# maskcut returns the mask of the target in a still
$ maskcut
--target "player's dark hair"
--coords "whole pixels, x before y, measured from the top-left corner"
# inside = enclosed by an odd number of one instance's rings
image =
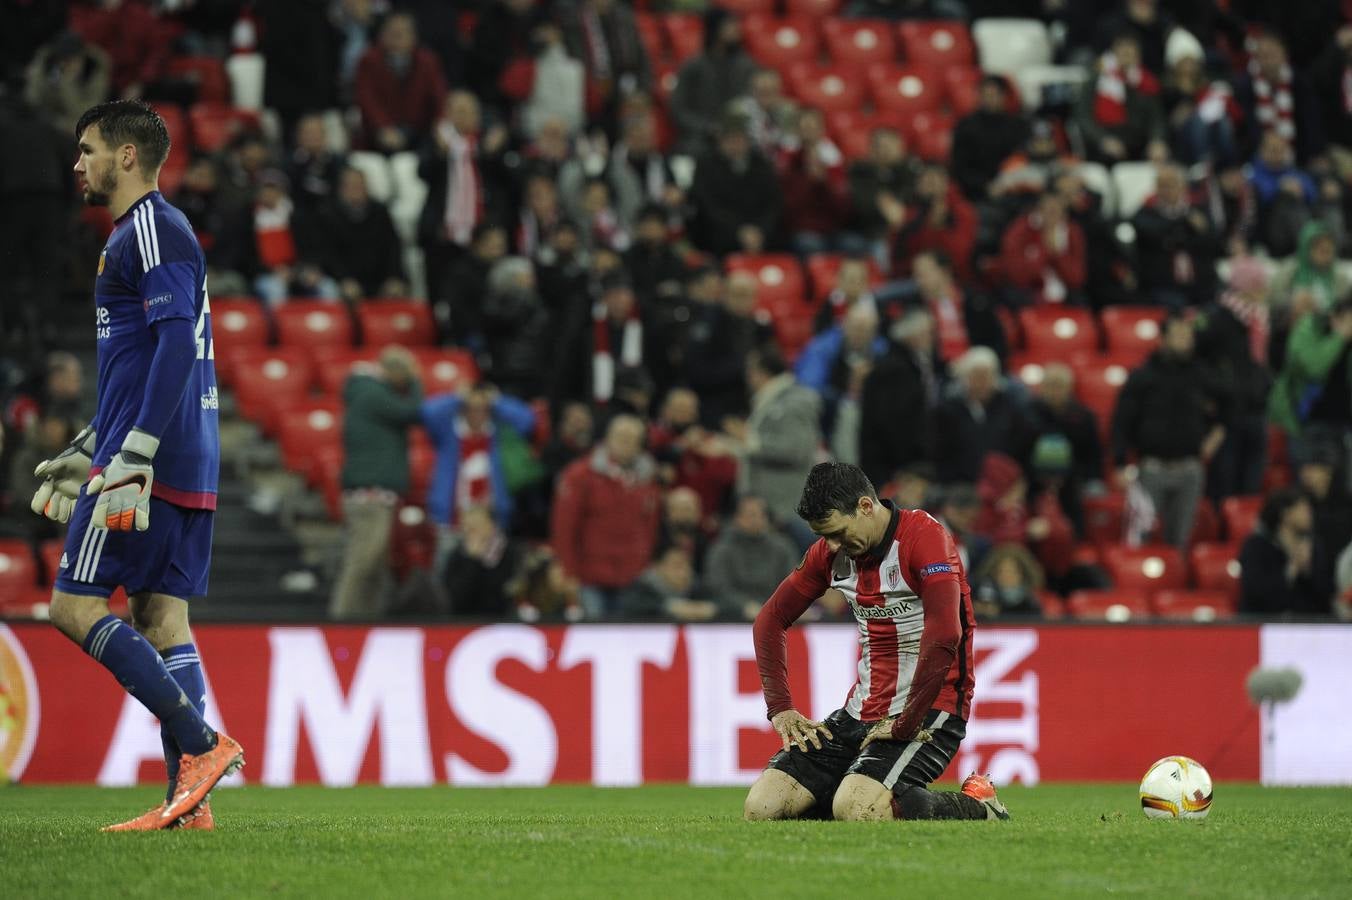
[[[808,476],[796,512],[808,524],[825,519],[835,510],[844,515],[854,515],[861,497],[877,498],[876,490],[861,468],[850,464],[834,462],[823,462],[813,467]]]
[[[145,103],[135,100],[114,100],[97,105],[84,112],[74,129],[77,142],[89,127],[98,125],[103,139],[111,148],[129,143],[136,147],[141,171],[148,178],[153,177],[166,160],[172,144],[165,122],[155,110]]]
[[[1288,510],[1300,503],[1307,501],[1307,496],[1303,490],[1293,487],[1286,487],[1278,490],[1266,497],[1259,513],[1259,521],[1266,533],[1275,536]]]

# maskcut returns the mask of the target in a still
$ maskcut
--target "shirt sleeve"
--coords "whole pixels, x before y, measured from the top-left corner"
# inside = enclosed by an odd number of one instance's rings
[[[793,708],[787,673],[787,630],[829,586],[832,555],[824,540],[819,540],[806,552],[795,570],[784,579],[760,611],[752,627],[757,663],[767,707],[767,717],[772,718],[780,712]]]
[[[141,268],[140,290],[147,326],[172,319],[197,320],[199,313],[196,303],[200,277],[199,252],[195,239],[181,233],[156,218],[148,205],[142,205],[132,213],[136,236],[136,255]]]

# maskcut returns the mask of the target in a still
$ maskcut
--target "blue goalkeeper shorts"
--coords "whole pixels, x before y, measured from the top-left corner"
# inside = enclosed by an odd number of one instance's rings
[[[108,597],[121,585],[129,596],[147,591],[186,599],[207,594],[214,511],[184,508],[152,496],[150,501],[149,528],[145,531],[112,532],[92,527],[92,513],[97,497],[88,497],[83,486],[71,519],[55,583],[56,590],[72,594]]]

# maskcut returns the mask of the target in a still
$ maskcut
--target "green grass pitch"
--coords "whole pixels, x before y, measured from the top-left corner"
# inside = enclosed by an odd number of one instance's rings
[[[97,827],[140,812],[154,801],[153,789],[0,787],[0,895],[9,898],[80,897],[297,897],[730,898],[1045,897],[1102,895],[1212,897],[1352,897],[1352,789],[1276,789],[1220,784],[1210,818],[1203,822],[1147,821],[1138,809],[1134,785],[1056,785],[1000,791],[1015,820],[1008,823],[742,823],[742,790],[661,786],[630,790],[557,787],[542,789],[269,789],[253,787],[218,792],[213,801],[219,830],[209,833],[100,834]]]

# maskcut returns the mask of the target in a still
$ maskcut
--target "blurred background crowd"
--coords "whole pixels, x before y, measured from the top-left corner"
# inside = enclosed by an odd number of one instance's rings
[[[10,615],[40,609],[57,531],[27,512],[33,466],[68,442],[93,409],[89,285],[110,222],[105,210],[81,209],[72,176],[76,118],[108,97],[144,98],[165,116],[174,145],[159,184],[192,221],[207,255],[224,439],[222,503],[210,610],[305,614],[305,596],[333,618],[748,619],[813,540],[793,512],[806,471],[826,457],[858,463],[893,503],[929,510],[954,532],[981,617],[1348,617],[1352,592],[1350,207],[1352,184],[1352,4],[1127,0],[410,0],[0,0],[0,138],[6,296],[0,307],[0,594]],[[827,595],[813,614],[848,619],[842,597]]]

